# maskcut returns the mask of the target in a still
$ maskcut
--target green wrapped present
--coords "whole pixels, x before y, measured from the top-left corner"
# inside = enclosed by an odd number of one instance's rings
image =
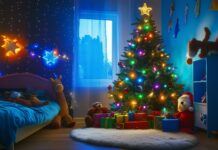
[[[162,129],[162,120],[166,117],[162,116],[155,116],[154,121],[154,128],[157,129]]]
[[[105,124],[105,128],[114,128],[115,126],[115,118],[109,117],[107,117],[106,120]]]
[[[100,121],[100,128],[105,128],[106,118],[101,118]]]

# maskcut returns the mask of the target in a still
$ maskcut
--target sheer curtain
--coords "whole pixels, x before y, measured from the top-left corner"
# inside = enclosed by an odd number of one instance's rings
[[[138,7],[143,4],[144,0],[76,0],[75,5],[75,26],[76,24],[74,39],[74,63],[73,67],[74,73],[73,85],[75,93],[79,108],[75,110],[75,117],[84,117],[91,106],[93,102],[100,101],[107,107],[112,102],[107,97],[107,86],[113,82],[116,77],[116,73],[118,73],[119,69],[117,64],[124,48],[127,44],[127,40],[131,38],[130,34],[133,30],[132,24],[138,15]]]

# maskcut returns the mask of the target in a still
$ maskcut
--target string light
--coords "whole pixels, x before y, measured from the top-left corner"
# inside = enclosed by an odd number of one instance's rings
[[[164,88],[167,88],[167,84],[164,84]]]
[[[129,81],[129,78],[127,77],[125,77],[125,81]]]
[[[153,86],[153,87],[155,90],[159,90],[160,88],[160,84],[159,83],[155,83]]]
[[[144,28],[145,30],[149,30],[150,29],[150,25],[145,25]]]
[[[146,74],[146,69],[142,69],[141,73],[142,71],[142,74]]]
[[[149,93],[148,97],[151,97],[149,98],[153,97],[154,93],[153,91]]]
[[[142,30],[142,26],[140,24],[137,29],[140,30]]]
[[[130,51],[128,51],[127,54],[128,57],[133,57],[135,55]]]
[[[137,81],[138,83],[142,83],[143,81],[143,79],[142,78],[138,78]]]
[[[167,66],[166,65],[165,63],[162,63],[162,66],[163,68]]]
[[[165,55],[162,53],[159,55],[162,57]]]
[[[136,77],[136,73],[132,71],[132,72],[129,73],[129,77],[132,79],[135,79]]]
[[[137,95],[138,99],[143,99],[144,95],[143,94],[139,94]]]
[[[171,96],[171,97],[175,97],[176,95],[176,93],[172,93]]]
[[[139,37],[135,40],[139,43],[141,42],[141,38]]]
[[[124,82],[123,81],[119,81],[118,84],[119,86],[123,86],[124,84]]]
[[[135,65],[136,61],[135,60],[131,60],[130,63],[130,65]]]
[[[121,93],[118,95],[119,99],[123,99],[124,97],[122,93]]]
[[[135,107],[137,105],[137,101],[136,100],[132,100],[131,103],[132,107]]]
[[[165,101],[166,97],[165,96],[161,94],[160,96],[160,100],[163,101]]]

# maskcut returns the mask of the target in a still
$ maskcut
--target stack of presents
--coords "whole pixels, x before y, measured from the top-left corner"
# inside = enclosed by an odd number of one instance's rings
[[[167,118],[158,111],[154,111],[148,114],[142,112],[140,113],[132,113],[134,112],[124,113],[125,114],[110,112],[112,113],[100,113],[94,114],[94,127],[99,128],[109,128],[128,129],[159,129],[168,132],[175,132],[179,131],[179,120],[177,119],[171,119]]]

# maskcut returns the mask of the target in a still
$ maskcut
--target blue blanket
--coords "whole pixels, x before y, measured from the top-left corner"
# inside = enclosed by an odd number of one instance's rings
[[[53,119],[58,113],[60,109],[59,105],[54,101],[50,101],[49,104],[41,107],[26,107],[22,105],[5,101],[0,100],[0,144],[1,144],[7,147],[14,143],[16,138],[16,133],[17,129],[28,125],[34,125],[44,123]]]

